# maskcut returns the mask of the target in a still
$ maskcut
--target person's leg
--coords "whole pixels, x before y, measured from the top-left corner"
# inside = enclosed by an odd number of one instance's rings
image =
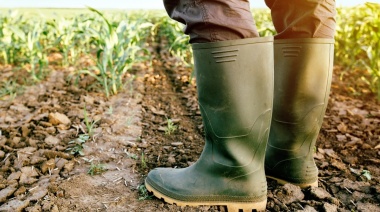
[[[232,40],[259,37],[252,15],[250,11],[250,6],[248,0],[180,0],[164,0],[164,5],[169,16],[173,19],[186,25],[185,26],[184,32],[190,36],[190,43],[217,42],[215,41]]]
[[[159,198],[163,198],[167,203],[174,203],[180,206],[219,205],[225,205],[230,212],[260,210],[265,210],[267,198],[267,185],[264,170],[264,164],[265,150],[268,138],[272,112],[273,96],[273,38],[259,38],[254,25],[247,1],[237,0],[226,1],[222,0],[180,0],[178,1],[165,1],[167,10],[171,17],[186,24],[185,32],[190,35],[192,43],[199,104],[205,130],[205,147],[198,161],[191,166],[183,169],[159,168],[150,171],[145,182],[146,188]]]
[[[270,7],[274,25],[278,33],[275,37],[274,46],[274,97],[273,114],[265,161],[265,169],[267,177],[275,179],[281,183],[292,183],[303,187],[318,186],[318,171],[313,158],[317,136],[321,127],[328,100],[332,74],[333,62],[335,23],[335,2],[331,0],[266,0],[266,4]]]
[[[274,26],[277,32],[274,39],[312,38],[334,38],[336,22],[335,21],[336,10],[335,5],[335,0],[265,0],[267,6],[271,9],[271,13]]]

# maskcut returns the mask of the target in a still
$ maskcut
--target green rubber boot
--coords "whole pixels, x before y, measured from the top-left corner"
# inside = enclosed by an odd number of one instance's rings
[[[265,151],[269,134],[273,102],[273,38],[250,38],[248,39],[225,41],[211,43],[193,44],[193,48],[199,103],[205,129],[205,147],[198,161],[190,167],[181,169],[165,168],[158,168],[151,171],[148,175],[145,182],[146,188],[156,196],[171,204],[175,203],[180,206],[187,206],[214,205],[227,206],[229,212],[240,211],[265,210],[267,198],[267,185],[264,170],[264,163]]]
[[[318,170],[314,161],[313,156],[315,149],[315,143],[320,130],[327,105],[330,89],[333,65],[334,39],[325,39],[313,38],[311,39],[294,39],[274,40],[274,47],[275,68],[274,75],[274,101],[272,122],[265,160],[265,169],[267,177],[277,180],[280,184],[291,183],[297,185],[303,188],[311,186],[318,187]]]

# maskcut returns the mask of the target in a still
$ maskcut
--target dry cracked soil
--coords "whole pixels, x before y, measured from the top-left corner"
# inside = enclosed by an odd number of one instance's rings
[[[185,66],[163,49],[149,64],[142,64],[135,66],[128,79],[124,91],[107,99],[102,92],[95,88],[89,89],[89,85],[95,84],[92,78],[83,76],[78,84],[72,84],[69,69],[56,69],[42,82],[25,88],[24,92],[13,98],[3,98],[0,103],[0,211],[25,211],[29,212],[48,211],[218,211],[227,211],[224,206],[183,207],[167,204],[146,192],[144,185],[144,178],[149,171],[155,167],[187,167],[196,161],[203,149],[203,126],[197,102],[195,79],[191,79],[191,68]],[[268,179],[268,196],[267,211],[372,211],[380,211],[380,107],[374,96],[366,89],[366,85],[358,82],[361,72],[339,79],[343,72],[341,67],[335,67],[333,83],[328,108],[318,140],[314,157],[319,168],[319,188],[302,189],[291,184],[281,185]],[[7,79],[16,74],[10,66],[0,66],[0,79]],[[92,137],[85,137],[90,133]]]

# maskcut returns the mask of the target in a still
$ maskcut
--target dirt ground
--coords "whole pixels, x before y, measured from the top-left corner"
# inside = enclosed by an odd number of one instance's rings
[[[0,211],[171,211],[226,211],[225,207],[179,207],[167,204],[153,197],[144,189],[144,179],[149,170],[155,167],[187,167],[196,161],[203,148],[203,130],[202,121],[197,103],[195,80],[191,78],[191,69],[182,65],[179,61],[162,50],[149,65],[142,64],[136,67],[130,77],[134,79],[132,83],[127,83],[124,91],[109,99],[94,88],[88,89],[93,80],[84,76],[78,85],[73,85],[69,77],[70,70],[55,70],[40,84],[26,87],[25,91],[13,99],[5,98],[0,101]],[[366,86],[357,80],[363,73],[357,71],[357,76],[345,74],[342,68],[336,66],[328,108],[317,144],[315,159],[320,171],[318,188],[304,189],[289,184],[282,186],[268,179],[268,198],[267,211],[380,211],[380,106]],[[11,67],[3,66],[0,69],[1,80],[16,74]],[[82,145],[78,139],[83,137],[91,129],[92,136]]]

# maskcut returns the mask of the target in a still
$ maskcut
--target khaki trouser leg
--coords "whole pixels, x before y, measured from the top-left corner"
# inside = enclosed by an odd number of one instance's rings
[[[334,38],[335,30],[335,17],[336,13],[335,6],[335,0],[265,0],[266,4],[270,8],[274,26],[277,32],[275,39],[306,38]]]
[[[235,40],[239,39],[259,37],[250,9],[249,0],[164,0],[164,5],[168,13],[171,18],[185,24],[184,32],[190,36],[190,43],[194,43],[211,42],[227,40]]]

